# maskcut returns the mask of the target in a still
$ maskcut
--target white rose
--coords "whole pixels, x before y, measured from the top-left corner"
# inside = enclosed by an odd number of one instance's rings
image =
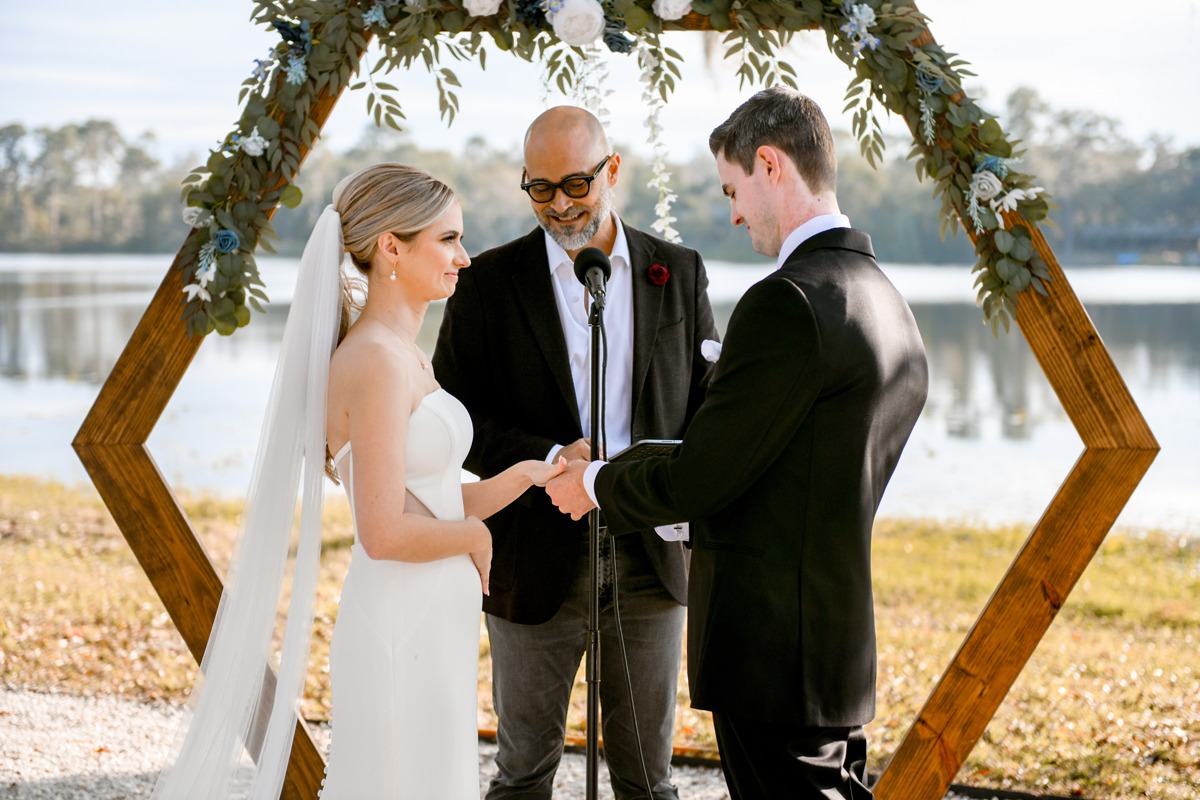
[[[200,228],[207,227],[210,223],[212,219],[212,214],[207,209],[191,206],[183,208],[182,217],[184,222],[193,228]]]
[[[502,4],[502,0],[464,0],[464,8],[470,16],[490,16],[496,14]]]
[[[241,151],[252,157],[260,156],[265,152],[268,142],[258,132],[257,127],[254,127],[252,133],[248,136],[240,139],[238,145]]]
[[[583,46],[591,43],[601,36],[605,27],[604,13],[599,3],[594,0],[564,0],[561,9],[554,14],[551,22],[555,35],[564,43],[577,46]]]
[[[670,21],[679,19],[685,16],[691,9],[692,4],[691,0],[654,0],[652,8],[655,15],[661,19]]]
[[[970,186],[972,193],[981,201],[987,201],[997,196],[1003,189],[1003,184],[995,174],[987,170],[979,170],[973,174]]]

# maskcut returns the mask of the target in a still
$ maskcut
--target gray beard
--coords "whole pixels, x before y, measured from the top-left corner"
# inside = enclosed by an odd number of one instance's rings
[[[561,247],[568,252],[580,250],[588,245],[598,231],[602,223],[610,216],[612,209],[610,193],[606,189],[591,210],[589,221],[578,233],[572,234],[565,233],[553,227],[542,215],[538,216],[539,226]]]

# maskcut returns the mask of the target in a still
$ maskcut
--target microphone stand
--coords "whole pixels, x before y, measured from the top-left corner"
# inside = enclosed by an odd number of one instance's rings
[[[600,509],[594,508],[588,513],[589,531],[589,570],[591,590],[586,660],[587,703],[586,708],[586,775],[585,792],[586,800],[596,800],[598,784],[599,730],[598,719],[600,666],[599,615],[600,589],[599,563],[600,555]],[[603,327],[603,302],[592,301],[588,323],[591,331],[591,461],[600,459],[600,432],[603,386],[601,375],[601,331]]]

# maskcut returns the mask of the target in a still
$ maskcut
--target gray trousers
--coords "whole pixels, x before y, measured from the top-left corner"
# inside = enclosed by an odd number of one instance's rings
[[[678,793],[671,781],[672,740],[685,611],[664,589],[647,557],[639,534],[601,538],[600,697],[604,754],[616,800],[677,800]],[[487,614],[493,673],[493,697],[498,719],[497,775],[489,785],[486,800],[549,799],[563,750],[566,719],[571,690],[586,650],[589,615],[590,587],[587,560],[580,560],[572,587],[558,613],[541,625],[521,625]],[[629,701],[630,685],[627,675],[631,675],[637,726],[651,791],[647,792]],[[618,602],[628,664],[627,674],[618,637],[613,600]]]

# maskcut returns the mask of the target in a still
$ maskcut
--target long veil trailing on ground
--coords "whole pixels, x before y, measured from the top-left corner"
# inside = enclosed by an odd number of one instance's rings
[[[320,557],[326,447],[325,426],[328,371],[338,329],[344,249],[340,217],[332,204],[321,214],[302,256],[295,293],[287,321],[244,510],[242,524],[220,604],[190,702],[191,713],[176,742],[177,761],[158,778],[154,798],[226,798],[236,795],[275,800],[279,795],[289,757],[306,670]],[[277,680],[270,669],[273,632],[292,539],[298,484],[302,495],[301,521]]]

